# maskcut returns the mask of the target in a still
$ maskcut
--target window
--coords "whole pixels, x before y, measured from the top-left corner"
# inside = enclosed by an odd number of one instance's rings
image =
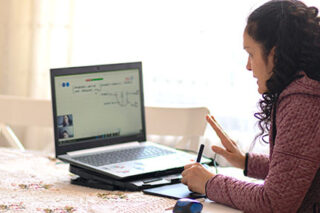
[[[64,6],[64,1],[56,0],[54,13],[57,25],[65,26],[64,30],[60,27],[55,29],[49,39],[51,42],[50,67],[75,66],[114,63],[132,61],[143,61],[143,66],[145,101],[146,105],[185,106],[200,105],[207,106],[227,132],[240,133],[251,141],[244,141],[249,145],[258,130],[255,126],[256,120],[252,115],[257,109],[257,103],[260,96],[257,91],[256,81],[252,77],[252,73],[246,70],[247,54],[243,49],[242,36],[247,17],[253,9],[267,1],[265,0],[244,0],[240,1],[184,0],[112,0],[108,1],[96,0],[70,0],[66,10]],[[309,0],[305,4],[317,6],[315,1]],[[60,11],[64,11],[62,16]]]

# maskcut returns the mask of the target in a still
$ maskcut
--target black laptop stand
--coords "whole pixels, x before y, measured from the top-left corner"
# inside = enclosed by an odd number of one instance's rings
[[[70,183],[77,185],[85,186],[94,188],[110,190],[117,190],[138,191],[150,188],[166,185],[177,183],[179,183],[181,178],[181,172],[177,173],[147,176],[145,178],[139,179],[133,178],[124,180],[124,181],[111,178],[99,173],[95,172],[75,166],[70,164],[69,171],[80,177],[72,178]]]
[[[181,173],[174,174],[156,177],[155,176],[142,179],[138,180],[133,179],[124,181],[117,180],[110,178],[98,173],[83,169],[71,164],[69,169],[71,173],[78,175],[78,177],[71,179],[71,184],[79,185],[94,188],[107,190],[142,191],[146,194],[148,194],[165,197],[173,199],[178,199],[186,197],[194,199],[199,198],[205,197],[205,195],[189,191],[188,187],[180,183]]]

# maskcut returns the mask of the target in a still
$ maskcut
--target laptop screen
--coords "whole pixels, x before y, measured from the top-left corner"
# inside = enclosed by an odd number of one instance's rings
[[[51,69],[52,96],[54,120],[55,139],[56,151],[63,150],[63,154],[67,151],[73,151],[81,149],[90,148],[126,142],[145,140],[144,114],[141,65],[140,61],[135,63],[119,64],[53,69]]]

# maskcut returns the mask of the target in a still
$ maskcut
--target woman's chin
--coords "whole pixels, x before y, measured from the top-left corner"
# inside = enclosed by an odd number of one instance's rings
[[[265,88],[261,88],[259,85],[258,89],[258,93],[261,94],[265,93],[267,90]]]

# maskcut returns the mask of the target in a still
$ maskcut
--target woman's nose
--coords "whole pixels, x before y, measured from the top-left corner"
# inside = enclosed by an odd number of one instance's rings
[[[248,59],[246,67],[247,70],[250,71],[252,70],[251,65],[250,57],[248,57]]]

